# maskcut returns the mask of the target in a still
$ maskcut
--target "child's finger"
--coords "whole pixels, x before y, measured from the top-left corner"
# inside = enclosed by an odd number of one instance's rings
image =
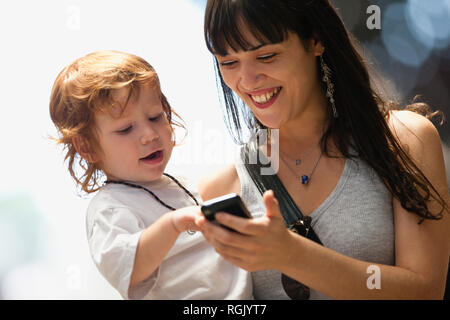
[[[195,224],[200,228],[202,228],[204,226],[206,219],[202,214],[201,216],[197,216],[195,219]]]

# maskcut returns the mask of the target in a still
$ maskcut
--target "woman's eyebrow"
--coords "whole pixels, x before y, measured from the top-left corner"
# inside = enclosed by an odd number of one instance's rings
[[[250,48],[245,51],[255,51],[261,48],[262,47],[267,46],[265,45],[269,45],[267,43],[263,43],[263,44],[258,45]]]
[[[242,51],[246,52],[251,51],[255,51],[261,48],[275,43],[262,43],[258,45],[253,47],[248,48]],[[225,57],[231,54],[229,52],[225,52],[224,56],[218,53],[213,53],[217,56],[221,57]]]
[[[252,47],[249,48],[244,50],[246,52],[251,51],[255,51],[265,46],[269,45],[268,43],[265,43]],[[227,52],[223,55],[222,55],[218,53],[216,53],[216,55],[221,57],[225,57],[231,54]]]

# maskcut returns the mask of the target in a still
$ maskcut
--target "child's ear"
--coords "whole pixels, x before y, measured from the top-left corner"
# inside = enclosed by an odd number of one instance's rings
[[[95,155],[91,150],[89,142],[83,137],[79,135],[77,135],[72,138],[72,142],[78,154],[84,159],[90,163],[94,163],[98,161],[97,157]]]
[[[176,139],[175,130],[171,124],[170,126],[171,134],[171,138],[173,146],[176,146]]]

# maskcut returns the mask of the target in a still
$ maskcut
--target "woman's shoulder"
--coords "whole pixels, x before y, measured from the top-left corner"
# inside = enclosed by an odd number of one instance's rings
[[[422,131],[427,130],[437,131],[435,127],[429,119],[419,113],[408,110],[393,110],[390,112],[389,123],[390,125],[396,127],[394,128],[400,129],[405,126],[411,129]],[[400,123],[403,126],[399,127]]]
[[[446,180],[446,175],[444,158],[442,144],[438,131],[431,121],[425,117],[412,111],[399,111],[392,112],[389,121],[391,130],[403,148],[422,172],[442,196],[448,201],[448,186]]]
[[[230,164],[225,167],[217,171],[212,174],[206,176],[201,179],[198,184],[198,191],[203,201],[204,201],[226,194],[231,193],[235,193],[240,194],[240,183],[236,168],[234,164]]]
[[[412,111],[404,110],[390,112],[388,124],[391,130],[402,146],[406,148],[409,152],[411,154],[418,156],[423,152],[431,149],[441,148],[441,143],[439,134],[436,128],[430,120],[423,116]]]

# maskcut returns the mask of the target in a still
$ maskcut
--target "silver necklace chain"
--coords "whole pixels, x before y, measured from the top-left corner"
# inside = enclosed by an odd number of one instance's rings
[[[280,156],[280,157],[285,164],[292,173],[300,180],[302,184],[306,185],[310,182],[311,178],[314,173],[319,162],[323,154],[321,150],[321,152],[320,155],[315,164],[310,174],[309,175],[305,175],[299,176],[288,164],[284,158]]]
[[[300,157],[293,159],[291,157],[287,156],[284,152],[280,150],[284,155],[285,157],[292,161],[294,161],[296,166],[301,164],[303,159],[310,155],[315,148],[316,147],[321,143],[319,142],[318,144],[314,145],[308,150]]]

